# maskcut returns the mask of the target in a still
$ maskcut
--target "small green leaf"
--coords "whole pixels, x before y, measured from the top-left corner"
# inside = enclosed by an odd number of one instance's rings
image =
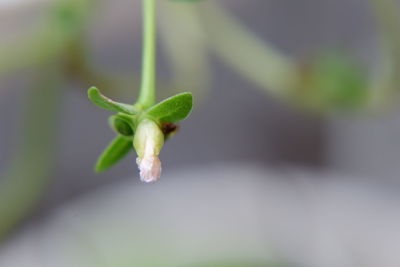
[[[112,111],[125,113],[127,114],[134,115],[137,113],[134,108],[130,105],[117,102],[110,99],[101,94],[99,90],[95,87],[91,87],[88,91],[88,97],[92,102],[93,103],[101,108]]]
[[[184,119],[189,115],[192,108],[193,102],[193,98],[191,93],[186,92],[171,97],[166,99],[159,103],[148,109],[146,113],[151,116],[158,119],[162,122],[172,122],[170,123],[178,122]]]
[[[95,171],[99,173],[105,171],[118,162],[125,156],[130,152],[133,147],[132,142],[132,140],[130,140],[125,137],[121,136],[117,136],[109,145],[104,151],[98,160],[95,167]]]
[[[124,114],[118,114],[110,117],[109,120],[110,126],[118,133],[124,136],[129,137],[133,136],[134,132],[134,124],[131,116]]]

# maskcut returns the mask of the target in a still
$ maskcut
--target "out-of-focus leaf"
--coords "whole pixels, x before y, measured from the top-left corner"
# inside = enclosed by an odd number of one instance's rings
[[[186,92],[171,97],[166,99],[159,103],[148,109],[146,113],[151,116],[163,122],[178,122],[185,119],[190,113],[192,109],[193,102],[193,98],[191,93]]]
[[[99,158],[96,164],[95,169],[96,172],[101,172],[105,171],[112,166],[117,163],[131,151],[133,147],[132,142],[132,140],[130,140],[125,137],[121,136],[117,136],[109,145],[104,151],[100,157]]]
[[[316,108],[321,110],[332,109],[342,109],[357,108],[365,104],[368,94],[367,80],[361,68],[353,61],[350,58],[338,53],[327,52],[316,57],[307,73],[299,94],[306,104],[312,108]]]
[[[95,87],[91,87],[88,91],[88,97],[92,102],[93,103],[101,108],[106,109],[111,111],[120,112],[132,115],[134,115],[137,113],[134,108],[130,105],[117,102],[110,99],[101,94],[99,90]]]

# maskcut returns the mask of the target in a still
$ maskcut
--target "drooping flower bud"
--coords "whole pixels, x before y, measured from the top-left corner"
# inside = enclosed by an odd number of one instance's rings
[[[164,143],[164,136],[161,130],[157,124],[153,121],[148,119],[143,119],[137,127],[133,143],[136,151],[138,155],[137,162],[140,172],[140,176],[142,181],[148,183],[155,182],[160,178],[161,172],[161,163],[158,156],[162,147]]]

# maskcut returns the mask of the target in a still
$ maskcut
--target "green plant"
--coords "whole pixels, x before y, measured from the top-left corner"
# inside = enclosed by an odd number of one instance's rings
[[[141,180],[145,182],[153,182],[159,179],[161,172],[161,163],[158,156],[164,143],[164,139],[168,138],[177,128],[176,123],[185,119],[189,114],[192,108],[193,97],[191,93],[182,93],[166,99],[157,104],[155,100],[156,98],[156,0],[143,0],[144,23],[143,36],[143,43],[142,82],[138,99],[133,105],[116,102],[102,95],[97,88],[93,87],[88,90],[88,96],[91,101],[101,108],[116,112],[117,114],[111,116],[109,121],[111,126],[116,132],[117,136],[109,145],[100,157],[96,165],[95,170],[99,172],[105,171],[116,163],[130,152],[133,147],[136,151],[138,156],[137,161],[140,171]]]

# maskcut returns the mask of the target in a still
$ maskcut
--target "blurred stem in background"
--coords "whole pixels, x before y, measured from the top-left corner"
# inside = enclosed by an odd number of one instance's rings
[[[207,95],[211,89],[212,66],[211,66],[207,49],[207,36],[201,19],[197,11],[198,4],[184,3],[175,3],[171,1],[159,1],[160,12],[158,13],[161,41],[169,66],[168,70],[170,71],[172,83],[174,87],[172,90],[177,91],[177,89],[184,90],[189,89],[194,92],[197,103],[205,101]]]
[[[251,29],[247,28],[232,15],[215,2],[210,1],[198,9],[199,15],[208,35],[206,40],[212,51],[231,67],[241,75],[252,82],[258,87],[268,90],[274,95],[278,97],[286,97],[297,82],[298,76],[295,62],[281,53],[270,45],[258,37]]]
[[[382,63],[378,70],[371,74],[367,74],[367,69],[347,54],[330,49],[316,53],[306,65],[299,64],[296,60],[286,56],[263,40],[237,20],[235,16],[214,2],[210,1],[202,4],[198,10],[198,14],[208,35],[206,39],[207,46],[229,66],[259,88],[284,101],[307,110],[323,114],[335,111],[363,110],[365,111],[378,108],[385,109],[398,95],[396,88],[400,81],[398,73],[400,66],[400,38],[398,8],[393,0],[371,0],[372,8],[377,14],[378,29],[382,32]],[[376,76],[372,80],[370,76]]]
[[[393,95],[398,94],[398,89],[400,82],[400,23],[399,8],[395,0],[370,0],[372,11],[375,16],[379,31],[381,51],[381,60],[377,68],[375,77],[371,84],[373,93],[371,103],[374,108],[385,109],[388,107],[387,103],[391,103],[397,98],[393,98]]]
[[[59,122],[59,112],[62,100],[62,91],[63,81],[60,76],[60,71],[56,64],[51,64],[42,68],[42,73],[35,85],[25,97],[26,104],[22,114],[22,125],[19,135],[13,158],[5,175],[0,181],[0,239],[3,239],[8,232],[30,212],[40,199],[43,192],[50,179],[50,173],[54,164],[55,140],[57,133],[56,129]]]

